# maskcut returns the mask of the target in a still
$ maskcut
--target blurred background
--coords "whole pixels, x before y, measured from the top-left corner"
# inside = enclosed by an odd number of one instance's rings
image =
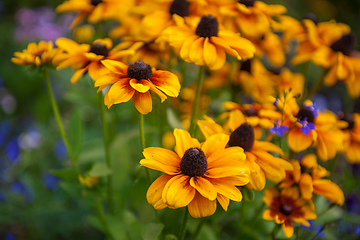
[[[67,28],[74,18],[74,14],[56,14],[54,9],[62,0],[0,0],[0,157],[0,239],[12,240],[19,239],[104,239],[103,235],[96,227],[96,221],[92,215],[91,200],[76,184],[59,180],[50,170],[70,168],[71,164],[67,159],[67,154],[56,124],[43,80],[37,69],[17,66],[10,61],[15,51],[21,51],[31,42],[55,40],[59,37],[72,37]],[[113,151],[113,158],[121,158],[121,162],[114,165],[119,200],[122,195],[127,197],[122,204],[146,222],[152,213],[152,207],[146,202],[145,195],[147,184],[134,184],[127,177],[129,169],[136,169],[141,158],[137,132],[137,114],[132,111],[132,102],[112,107],[114,113],[109,122],[114,146],[122,146]],[[75,85],[70,84],[71,69],[58,72],[54,70],[50,74],[54,92],[64,119],[68,119],[74,108],[79,109],[83,127],[83,150],[79,160],[85,168],[98,158],[103,158],[102,145],[102,136],[96,95],[91,80],[79,82]],[[334,235],[332,239],[360,239],[360,165],[351,165],[344,159],[339,160],[331,179],[340,185],[345,194],[346,202],[341,209],[333,212],[329,218],[337,219],[342,216],[336,228],[329,230]],[[268,4],[282,4],[287,7],[289,15],[299,20],[310,12],[315,13],[322,22],[332,19],[348,24],[356,35],[355,49],[359,51],[360,21],[360,0],[286,0],[282,1],[268,0]],[[348,106],[341,95],[346,93],[333,91],[331,95],[322,90],[319,100],[323,105],[335,112],[341,111]],[[139,228],[131,213],[125,213],[131,223],[131,229],[136,232]],[[156,111],[145,116],[149,125],[156,123]],[[359,99],[351,107],[353,111],[360,112]],[[321,226],[314,223],[309,231],[319,231]],[[154,139],[154,145],[160,146],[160,139]],[[120,118],[122,125],[116,124]],[[321,238],[328,239],[323,234]],[[346,214],[339,213],[344,210]]]

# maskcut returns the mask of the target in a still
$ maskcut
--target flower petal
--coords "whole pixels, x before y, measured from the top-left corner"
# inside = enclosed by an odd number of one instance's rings
[[[226,197],[221,194],[218,193],[217,198],[218,201],[222,208],[226,211],[227,211],[228,207],[230,201],[229,198]]]
[[[217,134],[210,136],[204,143],[201,148],[204,152],[207,158],[208,157],[209,157],[214,153],[221,150],[224,150],[229,140],[229,136],[225,134]],[[238,150],[241,152],[241,151],[239,148]]]
[[[109,108],[114,104],[125,102],[129,101],[133,96],[135,92],[135,90],[130,86],[128,82],[121,81],[117,81],[119,82],[114,83],[109,89],[106,94],[107,98],[108,101],[104,103],[107,105],[108,109]]]
[[[179,94],[181,86],[178,78],[176,75],[170,72],[158,70],[153,72],[153,74],[151,78],[151,82],[159,89],[167,95],[173,97],[177,97]]]
[[[119,74],[126,74],[124,77],[127,77],[127,71],[128,66],[125,64],[119,61],[112,60],[108,59],[104,59],[106,60],[102,60],[101,63],[112,72]]]
[[[295,127],[289,132],[287,140],[289,146],[292,150],[296,152],[300,152],[306,149],[311,146],[313,140],[311,134],[307,135],[303,134],[303,132],[297,127]]]
[[[147,192],[146,196],[148,203],[152,205],[156,210],[160,210],[166,207],[168,207],[167,206],[162,199],[162,193],[164,188],[166,184],[172,177],[172,176],[165,174],[155,180],[150,186]]]
[[[135,79],[131,79],[129,82],[131,86],[132,87],[137,91],[141,93],[145,93],[149,91],[150,87],[150,83],[146,80],[141,80],[139,81]]]
[[[135,92],[132,99],[133,99],[133,102],[137,110],[142,114],[146,114],[152,111],[152,101],[151,97],[150,92],[141,93],[134,90]]]
[[[211,179],[211,182],[217,192],[234,201],[240,202],[242,199],[242,195],[239,189],[225,178],[222,178],[218,179]]]
[[[293,235],[294,231],[293,225],[292,224],[290,220],[285,220],[285,221],[282,225],[282,229],[286,237],[289,238]]]
[[[151,147],[144,149],[143,154],[144,155],[146,159],[140,160],[140,165],[143,166],[156,170],[164,172],[170,175],[175,175],[180,173],[180,168],[179,170],[180,163],[180,159],[178,155],[172,151],[167,149],[155,147]]]
[[[190,181],[190,185],[196,189],[203,197],[207,198],[211,201],[216,199],[217,193],[216,189],[214,187],[211,182],[206,179],[202,177],[191,177]]]
[[[173,177],[166,184],[162,193],[162,200],[168,205],[173,208],[177,208],[187,206],[193,199],[195,195],[196,190],[189,184],[189,177],[181,174]]]
[[[195,196],[188,206],[188,208],[189,212],[192,217],[197,218],[206,217],[214,214],[216,210],[216,200],[211,201],[206,198],[205,198],[200,194],[197,192],[195,195]]]
[[[176,144],[175,149],[176,153],[178,154],[180,158],[182,158],[186,150],[190,148],[200,147],[200,145],[199,143],[195,143],[193,139],[191,138],[190,134],[186,130],[180,129],[174,129],[174,135],[176,140]]]
[[[301,175],[300,180],[299,182],[301,194],[303,198],[309,200],[312,198],[313,186],[312,182],[312,178],[309,174],[305,173],[304,173],[302,174]]]

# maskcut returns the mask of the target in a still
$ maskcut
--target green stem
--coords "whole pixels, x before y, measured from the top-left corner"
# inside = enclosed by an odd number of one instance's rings
[[[102,206],[100,197],[96,194],[94,194],[96,201],[96,205],[99,215],[100,222],[101,222],[104,228],[105,233],[109,236],[111,236],[108,226],[104,211],[103,206]]]
[[[103,102],[103,94],[101,90],[98,94],[98,98],[101,116],[101,120],[103,133],[103,138],[106,162],[108,169],[112,169],[112,166],[110,157],[109,146],[108,127],[106,121],[106,117],[105,106]],[[112,214],[114,214],[113,185],[112,173],[107,176],[107,196],[109,211]]]
[[[44,68],[44,77],[50,100],[53,110],[57,123],[61,136],[68,153],[70,159],[74,168],[78,175],[82,175],[77,165],[75,158],[73,157],[69,142],[66,136],[62,122],[59,110],[56,101],[55,101],[52,89],[49,78],[48,73],[46,68]]]
[[[276,225],[273,230],[271,234],[272,239],[275,240],[276,240],[276,236],[281,227],[281,225],[280,224],[276,224]]]
[[[187,224],[189,216],[187,208],[184,208],[184,212],[183,221],[180,231],[178,240],[179,239],[180,240],[183,240],[185,236],[187,227]]]
[[[266,206],[264,202],[262,202],[261,206],[257,209],[254,215],[249,222],[252,223],[259,218],[260,214],[262,214],[264,207]]]
[[[307,100],[308,88],[307,90],[309,79],[308,73],[309,71],[309,66],[310,62],[306,62],[305,64],[304,62],[303,69],[303,74],[305,79],[304,83],[303,92],[300,99],[300,102],[303,102],[306,98]]]
[[[202,218],[198,226],[197,227],[197,228],[193,236],[192,240],[196,240],[198,237],[200,233],[202,228],[206,222],[207,220],[207,218]]]
[[[205,70],[205,65],[199,67],[199,72],[197,82],[197,88],[195,98],[193,105],[192,113],[190,123],[189,133],[193,136],[195,132],[195,130],[197,119],[197,112],[199,103],[199,99],[201,94],[202,84],[203,79]]]
[[[309,93],[307,97],[308,99],[312,97],[314,94],[318,93],[321,88],[323,84],[324,78],[327,72],[326,69],[323,69],[323,72]]]

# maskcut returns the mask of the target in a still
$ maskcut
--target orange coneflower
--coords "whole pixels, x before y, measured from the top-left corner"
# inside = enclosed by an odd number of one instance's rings
[[[242,200],[242,195],[240,191],[236,186],[243,186],[249,182],[249,170],[243,163],[245,155],[242,149],[238,147],[225,148],[229,138],[227,135],[223,134],[214,135],[206,140],[203,144],[200,144],[197,139],[191,137],[187,131],[175,128],[174,133],[176,141],[175,152],[166,149],[155,147],[146,148],[143,153],[145,158],[140,161],[140,165],[166,173],[153,182],[147,192],[147,200],[155,209],[159,210],[167,207],[172,208],[178,208],[187,206],[190,214],[195,218],[210,216],[215,212],[217,200],[226,212],[230,199],[238,202]]]

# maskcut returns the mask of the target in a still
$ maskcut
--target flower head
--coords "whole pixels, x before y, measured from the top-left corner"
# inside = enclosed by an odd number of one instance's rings
[[[149,113],[152,109],[152,101],[150,93],[150,90],[157,94],[161,99],[162,103],[167,97],[166,95],[173,97],[177,97],[180,90],[180,85],[178,77],[173,73],[166,71],[152,69],[150,66],[142,61],[138,61],[133,64],[128,66],[121,62],[112,60],[104,60],[100,62],[111,72],[104,75],[95,82],[95,87],[99,87],[98,91],[102,90],[107,86],[111,85],[107,91],[104,99],[105,105],[109,108],[114,104],[126,102],[132,99],[136,108],[140,113],[145,114]]]
[[[27,49],[25,49],[21,52],[14,52],[14,57],[10,60],[14,63],[18,65],[33,65],[38,67],[42,65],[51,63],[53,59],[61,50],[53,48],[53,44],[51,41],[47,42],[41,40],[38,44],[34,43],[29,43],[27,47]]]
[[[282,229],[288,239],[292,236],[294,231],[293,222],[298,223],[305,226],[310,226],[309,220],[316,219],[317,215],[313,211],[310,206],[305,205],[306,201],[299,197],[299,192],[297,188],[285,188],[280,192],[276,189],[272,187],[265,189],[264,193],[265,195],[263,199],[264,203],[271,208],[266,210],[263,213],[263,219],[270,221],[274,221],[278,224],[282,224]]]
[[[236,186],[243,186],[249,182],[249,170],[243,163],[245,155],[242,149],[238,147],[225,148],[229,138],[227,135],[223,134],[214,135],[206,140],[203,144],[200,144],[197,139],[191,138],[190,134],[185,130],[175,129],[174,133],[176,141],[175,152],[162,148],[154,147],[146,148],[143,153],[145,158],[140,161],[140,165],[166,173],[153,182],[147,192],[147,201],[158,210],[166,207],[173,208],[178,208],[187,206],[190,214],[195,218],[210,216],[216,211],[216,202],[218,201],[225,211],[229,204],[229,199],[236,201],[242,201],[242,195],[240,191]]]

